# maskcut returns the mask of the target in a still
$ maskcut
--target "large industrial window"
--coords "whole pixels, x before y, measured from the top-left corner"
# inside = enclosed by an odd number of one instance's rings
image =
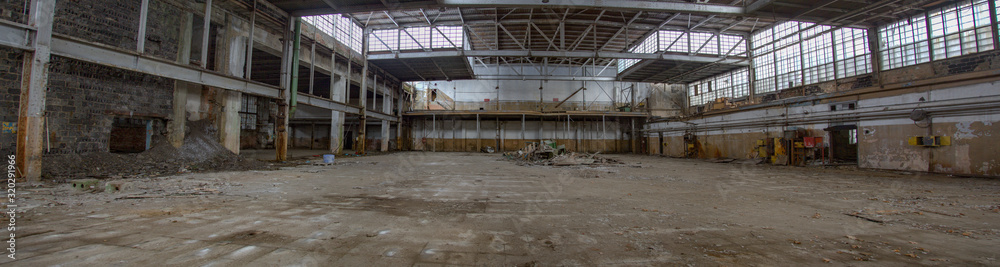
[[[993,44],[990,15],[988,2],[984,0],[975,0],[971,1],[965,0],[940,9],[928,12],[928,22],[930,26],[932,57],[935,60],[947,58],[989,50],[993,49]]]
[[[763,93],[775,91],[775,79],[774,52],[759,56],[753,58],[753,67],[755,71],[754,83],[756,92],[759,93]]]
[[[305,16],[301,20],[314,26],[321,31],[333,37],[353,50],[357,52],[361,52],[362,44],[362,31],[360,27],[353,22],[350,18],[344,17],[339,14],[333,14],[329,15]]]
[[[433,33],[432,40],[433,45],[432,48],[461,48],[463,44],[463,40],[464,36],[461,26],[439,26],[435,28],[437,29],[432,29]]]
[[[801,71],[800,73],[801,63],[800,50],[798,45],[793,45],[781,49],[775,52],[775,62],[776,84],[778,90],[789,88],[801,85]]]
[[[695,32],[690,34],[690,49],[693,53],[702,54],[718,54],[718,39],[715,39],[716,35],[709,33],[701,33]]]
[[[880,28],[879,32],[882,42],[879,46],[879,50],[882,56],[882,69],[890,69],[913,65],[921,63],[991,50],[993,49],[993,33],[991,29],[989,2],[985,0],[963,0],[937,9],[931,10],[926,13],[893,23]]]
[[[259,100],[257,96],[243,95],[241,103],[241,107],[239,113],[241,125],[241,129],[246,130],[253,130],[257,129],[257,101]]]
[[[428,27],[417,27],[407,28],[403,30],[393,29],[376,30],[371,32],[369,43],[369,51],[385,51],[414,50],[438,48],[462,48],[465,43],[464,31],[461,26],[437,26],[436,28]]]
[[[756,93],[765,93],[798,86],[854,76],[871,72],[871,56],[868,50],[867,31],[863,29],[845,28],[834,30],[831,26],[792,21],[778,24],[771,28],[757,32],[752,37],[753,42],[755,76],[754,81]]]
[[[830,34],[822,34],[810,39],[803,41],[801,46],[802,52],[803,84],[809,84],[827,81],[833,79],[834,74],[833,53],[833,42]],[[818,26],[802,33],[803,37],[807,37],[812,35],[829,29],[831,27],[825,26]]]
[[[689,91],[689,105],[694,106],[703,105],[720,98],[738,99],[749,95],[749,73],[747,68],[743,68],[694,82],[688,85]]]
[[[842,28],[833,32],[835,43],[836,66],[837,70],[837,78],[844,78],[872,72],[871,55],[869,51],[868,35],[866,29]]]
[[[741,56],[745,56],[746,50],[746,40],[741,36],[699,32],[686,32],[666,30],[663,30],[654,32],[641,42],[627,50],[633,53],[658,53],[665,52],[690,53],[712,55]],[[641,60],[627,59],[620,59],[617,61],[619,73],[639,62]]]
[[[720,54],[723,54],[732,56],[743,55],[746,51],[746,43],[744,38],[740,36],[728,35],[719,35],[720,43]]]
[[[389,29],[385,30],[375,30],[370,33],[369,40],[369,51],[394,51],[398,50],[399,44],[398,42],[399,38],[399,31],[396,29]]]
[[[929,47],[927,41],[927,25],[924,15],[919,15],[887,25],[879,30],[879,35],[881,39],[880,50],[882,58],[882,69],[886,70],[923,63],[930,61]]]
[[[408,50],[430,48],[430,27],[418,27],[416,28],[407,28],[403,30],[400,34],[401,35],[399,49],[402,50]]]
[[[659,31],[660,49],[665,51],[672,52],[678,52],[687,53],[689,46],[688,41],[688,37],[687,33],[674,31]]]
[[[617,61],[618,73],[620,73],[632,66],[636,64],[641,60],[637,59],[618,59]]]

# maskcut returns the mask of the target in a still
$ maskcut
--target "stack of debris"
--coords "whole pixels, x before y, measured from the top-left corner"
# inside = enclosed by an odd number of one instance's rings
[[[88,178],[123,178],[146,177],[198,171],[225,171],[266,170],[279,167],[273,164],[242,157],[230,151],[217,141],[217,130],[212,122],[205,120],[188,121],[183,145],[179,148],[175,148],[167,142],[165,136],[154,134],[152,147],[148,150],[140,153],[124,154],[105,152],[96,152],[80,154],[46,155],[43,167],[43,175],[46,179],[61,180]]]
[[[516,161],[518,165],[541,165],[558,166],[595,165],[624,164],[617,160],[608,158],[598,157],[598,153],[590,154],[578,154],[574,152],[567,152],[564,145],[558,145],[553,141],[549,140],[545,140],[540,143],[532,142],[528,142],[528,145],[518,151],[503,153],[506,159]]]

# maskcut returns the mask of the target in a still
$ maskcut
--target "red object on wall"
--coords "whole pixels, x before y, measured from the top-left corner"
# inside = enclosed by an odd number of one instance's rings
[[[816,143],[815,137],[804,137],[804,146],[807,148],[811,148],[815,147]]]
[[[560,100],[557,98],[553,98],[553,102],[557,102]]]
[[[490,99],[484,99],[484,102],[490,102]]]

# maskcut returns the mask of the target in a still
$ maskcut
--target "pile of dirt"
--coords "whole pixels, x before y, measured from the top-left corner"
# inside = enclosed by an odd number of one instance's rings
[[[43,177],[54,180],[88,178],[121,178],[144,177],[201,171],[267,170],[277,168],[272,164],[242,157],[230,151],[217,141],[217,131],[214,125],[205,119],[198,121],[188,121],[184,142],[180,148],[176,148],[169,144],[164,136],[154,136],[152,148],[140,153],[123,154],[103,152],[46,156],[44,160]]]

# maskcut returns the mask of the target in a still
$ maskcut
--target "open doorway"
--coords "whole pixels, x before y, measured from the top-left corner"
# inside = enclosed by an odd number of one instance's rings
[[[116,117],[113,122],[109,138],[109,151],[113,153],[137,153],[145,151],[149,149],[151,144],[152,130],[152,125],[151,120],[135,118],[124,118]]]
[[[830,157],[832,161],[831,164],[857,164],[858,160],[857,127],[856,125],[838,125],[823,129],[829,132],[830,138]]]

